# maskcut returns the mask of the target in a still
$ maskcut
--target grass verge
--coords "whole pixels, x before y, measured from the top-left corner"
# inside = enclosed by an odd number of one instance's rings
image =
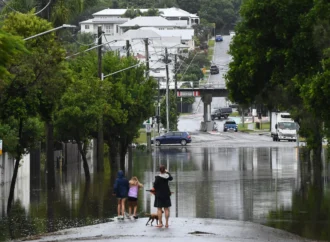
[[[139,132],[139,137],[134,140],[133,142],[137,144],[147,143],[147,137],[145,129],[143,128],[144,129],[140,129]]]
[[[215,45],[215,40],[210,39],[208,42],[208,46],[210,47],[214,47]]]
[[[209,61],[212,61],[214,52],[214,49],[213,48],[209,48],[208,51],[208,57],[207,57]]]
[[[238,130],[242,132],[246,132],[251,133],[249,132],[254,132],[254,130],[252,130],[248,129],[248,124],[244,124],[244,126],[241,122],[239,125],[238,123]]]

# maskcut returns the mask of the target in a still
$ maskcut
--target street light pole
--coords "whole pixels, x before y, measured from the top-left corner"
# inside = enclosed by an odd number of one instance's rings
[[[74,25],[63,24],[63,25],[50,30],[45,31],[41,33],[39,33],[35,35],[28,37],[24,39],[23,40],[25,41],[30,39],[35,38],[48,33],[64,28],[76,28],[76,26]]]
[[[169,78],[168,61],[168,51],[166,46],[165,51],[165,56],[166,72],[166,111],[167,127],[167,132],[169,132],[169,107],[170,103],[169,96]]]
[[[146,70],[145,75],[147,81],[149,78],[149,73],[150,69],[149,62],[149,39],[147,38],[144,39],[145,48],[145,52],[146,66]],[[151,150],[151,131],[147,131],[147,152],[150,152]],[[152,125],[152,123],[149,124]]]
[[[97,171],[104,171],[104,146],[103,127],[103,117],[101,116],[99,120],[98,134],[97,139]],[[102,34],[103,34],[101,25],[99,25],[98,28],[98,76],[101,81],[103,80],[102,65]]]

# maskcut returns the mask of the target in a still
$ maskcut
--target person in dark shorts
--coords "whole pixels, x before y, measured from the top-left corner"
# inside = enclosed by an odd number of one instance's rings
[[[121,170],[119,170],[117,174],[117,178],[114,185],[114,195],[116,195],[117,199],[117,206],[118,218],[120,219],[124,219],[125,211],[125,204],[127,196],[128,196],[129,184],[128,180],[124,177],[124,172]]]
[[[173,180],[173,178],[169,172],[166,169],[164,165],[161,165],[159,171],[160,169],[160,174],[156,175],[154,183],[155,195],[154,207],[156,207],[159,221],[159,223],[156,227],[163,227],[162,216],[162,210],[164,207],[165,217],[165,226],[167,229],[169,225],[168,222],[170,213],[169,208],[170,206],[171,208],[171,198],[170,200],[171,193],[168,182]]]
[[[136,176],[133,176],[129,182],[129,186],[128,199],[129,212],[129,216],[131,216],[132,212],[132,208],[133,210],[133,218],[136,219],[138,218],[137,213],[137,205],[139,188],[143,188],[143,184],[141,184]]]

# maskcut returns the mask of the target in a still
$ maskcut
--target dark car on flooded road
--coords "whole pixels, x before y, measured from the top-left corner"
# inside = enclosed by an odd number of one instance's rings
[[[211,75],[215,74],[219,74],[219,67],[216,65],[211,65],[210,69],[210,73]]]
[[[154,143],[154,140],[156,145],[159,146],[162,144],[180,144],[184,146],[185,145],[188,143],[191,143],[192,140],[190,134],[187,132],[175,131],[171,131],[157,137],[151,142]]]
[[[238,126],[234,120],[228,120],[224,123],[224,127],[223,131],[225,132],[229,131],[233,131],[237,132],[238,130]]]

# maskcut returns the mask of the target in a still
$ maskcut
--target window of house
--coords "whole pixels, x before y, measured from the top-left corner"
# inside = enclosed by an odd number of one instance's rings
[[[159,28],[159,30],[164,30],[164,28]]]
[[[182,21],[186,20],[187,21],[187,25],[191,24],[190,23],[189,18],[187,17],[181,17],[180,21],[181,19]]]
[[[89,25],[85,25],[85,29],[89,29]]]
[[[105,25],[105,33],[108,34],[113,34],[113,28],[112,30],[113,26],[111,25]]]

